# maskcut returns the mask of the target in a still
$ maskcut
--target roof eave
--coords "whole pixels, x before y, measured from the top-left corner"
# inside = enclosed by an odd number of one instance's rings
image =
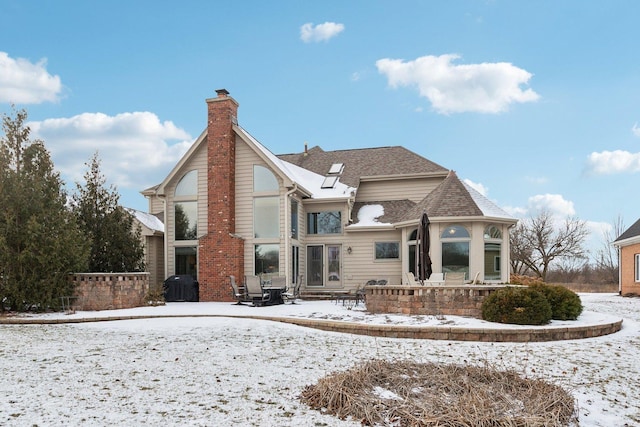
[[[446,177],[449,171],[445,170],[443,171],[422,173],[402,174],[377,175],[375,176],[362,176],[359,178],[360,182],[366,181],[371,182],[377,181],[394,180],[407,180],[419,178],[435,178]]]
[[[634,236],[629,238],[617,241],[612,242],[613,245],[617,247],[623,247],[631,245],[640,243],[640,236]]]

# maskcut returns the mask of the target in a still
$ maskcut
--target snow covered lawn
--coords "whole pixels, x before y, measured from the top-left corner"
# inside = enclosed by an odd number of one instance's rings
[[[0,364],[3,374],[0,384],[0,424],[20,426],[91,425],[288,426],[357,426],[358,422],[351,420],[342,421],[305,407],[296,399],[302,389],[327,374],[373,358],[469,364],[488,363],[498,368],[514,369],[524,375],[546,379],[570,389],[578,402],[581,426],[640,426],[640,299],[624,298],[611,294],[580,294],[586,311],[579,321],[589,323],[601,319],[624,318],[623,329],[616,334],[591,339],[541,343],[487,343],[379,338],[327,332],[264,320],[221,317],[196,317],[204,315],[256,315],[291,316],[379,323],[399,323],[433,325],[490,326],[478,320],[448,316],[444,318],[371,315],[358,308],[351,310],[331,302],[302,302],[298,304],[256,308],[225,303],[172,303],[165,306],[123,310],[38,315],[44,318],[106,317],[115,315],[186,314],[194,317],[163,318],[52,325],[0,325]]]

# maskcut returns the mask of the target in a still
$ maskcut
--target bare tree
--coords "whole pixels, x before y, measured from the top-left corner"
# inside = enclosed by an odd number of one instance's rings
[[[621,215],[618,215],[612,224],[610,229],[603,231],[602,236],[602,246],[597,252],[595,264],[597,269],[601,276],[602,283],[618,283],[618,270],[619,248],[613,246],[612,242],[624,232],[626,228]]]
[[[586,258],[586,252],[583,245],[588,233],[586,222],[573,218],[567,218],[561,225],[556,225],[553,216],[547,211],[542,211],[536,216],[522,220],[510,235],[512,266],[517,264],[522,272],[531,271],[545,281],[551,263],[557,259],[577,258],[582,259]]]

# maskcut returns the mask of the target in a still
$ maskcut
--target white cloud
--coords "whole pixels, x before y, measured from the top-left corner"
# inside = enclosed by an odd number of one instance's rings
[[[401,86],[417,86],[420,95],[428,99],[436,112],[443,114],[466,112],[495,113],[506,111],[511,103],[517,102],[521,103],[539,100],[539,95],[531,89],[522,89],[521,85],[527,84],[532,74],[509,63],[487,63],[463,65],[456,65],[451,62],[461,57],[455,54],[446,54],[439,56],[424,56],[411,61],[405,61],[398,59],[380,59],[376,63],[379,72],[387,76],[389,85],[394,88]]]
[[[633,153],[622,150],[611,151],[593,152],[588,156],[586,168],[588,172],[600,175],[620,173],[628,172],[633,173],[640,171],[640,153]]]
[[[519,218],[523,218],[535,216],[542,211],[546,211],[555,218],[564,220],[567,217],[575,216],[576,213],[573,202],[565,199],[562,195],[556,194],[543,194],[529,197],[526,207],[505,207],[504,209],[510,214]]]
[[[480,183],[476,183],[468,179],[464,179],[463,181],[468,185],[477,191],[484,196],[487,197],[488,192],[488,188],[482,184]]]
[[[133,112],[110,116],[100,113],[85,113],[68,118],[51,119],[29,123],[33,137],[42,139],[52,155],[55,166],[62,174],[68,185],[82,181],[86,168],[85,164],[97,150],[101,161],[101,168],[109,183],[113,183],[119,188],[130,188],[140,190],[159,183],[188,149],[192,142],[191,136],[185,131],[177,127],[170,121],[161,122],[155,114],[148,112]]]
[[[315,25],[315,26],[311,23],[306,23],[300,27],[300,37],[303,42],[307,43],[314,42],[327,41],[337,35],[345,29],[344,25],[342,24],[331,22],[324,22],[326,23]]]
[[[640,128],[636,122],[632,128],[632,132],[635,136],[640,137]]]
[[[49,74],[46,69],[46,59],[42,59],[35,64],[23,58],[13,59],[5,52],[0,52],[0,102],[6,103],[10,102],[18,104],[38,104],[44,102],[56,102],[59,98],[62,88],[60,77],[56,75]]]

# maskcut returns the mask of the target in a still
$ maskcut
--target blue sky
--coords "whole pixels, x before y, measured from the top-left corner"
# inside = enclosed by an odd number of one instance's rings
[[[588,222],[596,235],[620,214],[628,227],[640,216],[637,190],[640,173],[640,58],[638,54],[640,2],[634,1],[279,1],[111,1],[107,2],[0,0],[0,112],[9,113],[11,103],[28,111],[33,136],[43,138],[65,180],[71,186],[85,174],[85,163],[97,149],[109,182],[116,185],[126,206],[146,211],[146,202],[138,191],[160,182],[206,125],[206,98],[215,97],[215,89],[226,88],[239,103],[239,124],[276,154],[302,151],[305,141],[326,150],[401,145],[454,171],[514,216],[524,217],[543,207],[560,217],[573,216]]]

